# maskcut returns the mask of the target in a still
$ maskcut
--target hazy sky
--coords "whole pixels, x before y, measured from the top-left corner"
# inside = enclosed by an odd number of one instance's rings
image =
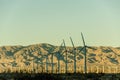
[[[73,38],[75,45],[81,45],[82,47],[81,32],[83,32],[87,45],[96,46],[120,46],[120,0],[0,0],[0,46],[7,45],[25,45],[41,43],[49,43],[55,45],[60,45],[62,41],[62,39],[65,39],[66,43],[66,45],[71,45],[69,38],[70,36]]]

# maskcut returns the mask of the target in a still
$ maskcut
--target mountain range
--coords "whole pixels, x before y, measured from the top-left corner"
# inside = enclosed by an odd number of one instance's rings
[[[82,49],[82,46],[78,46],[73,49],[72,47],[68,46],[66,47],[66,51],[64,47],[65,46],[55,46],[50,44],[44,43],[40,43],[42,44],[37,44],[26,46],[1,46],[0,49],[0,72],[4,72],[10,70],[11,68],[14,72],[15,71],[19,69],[19,70],[23,70],[28,69],[33,70],[33,68],[35,69],[39,69],[39,67],[46,69],[46,63],[47,65],[49,70],[51,70],[51,65],[55,65],[54,66],[55,71],[58,67],[58,60],[60,60],[60,63],[61,69],[64,68],[66,63],[68,63],[68,69],[71,68],[73,68],[74,58],[74,54],[76,54],[76,61],[77,67],[83,66],[84,62],[84,50],[80,50]],[[120,47],[115,47],[101,46],[97,47],[93,46],[89,46],[87,49],[87,65],[90,66],[96,65],[103,66],[101,65],[115,66],[119,66],[120,64]],[[53,57],[53,64],[52,61],[52,55]],[[66,58],[66,53],[67,55],[67,61]]]

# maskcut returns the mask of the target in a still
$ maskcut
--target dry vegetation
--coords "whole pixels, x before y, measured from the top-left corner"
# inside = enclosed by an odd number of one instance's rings
[[[39,73],[43,72],[46,73],[51,73],[52,67],[51,68],[52,64],[54,67],[54,73],[58,73],[58,58],[60,61],[60,73],[65,73],[65,65],[66,61],[65,56],[65,50],[63,49],[60,53],[60,54],[57,53],[59,49],[59,46],[55,46],[48,44],[35,44],[37,45],[21,46],[1,46],[0,49],[0,73],[8,72],[29,73]],[[87,72],[90,73],[120,73],[120,67],[119,69],[120,61],[120,49],[118,46],[117,48],[111,47],[106,47],[100,46],[102,47],[91,47],[87,49]],[[84,61],[83,50],[81,53],[79,52],[82,47],[76,47],[76,51],[77,57],[76,56],[77,62],[77,73],[83,73],[84,66],[83,65]],[[68,61],[67,59],[68,65],[68,70],[66,70],[70,73],[73,73],[73,63],[74,61],[73,56],[74,56],[73,52],[72,47],[67,47],[68,52],[67,53]],[[46,63],[46,57],[48,55],[48,70],[47,72]],[[53,54],[53,65],[51,60],[52,55]]]

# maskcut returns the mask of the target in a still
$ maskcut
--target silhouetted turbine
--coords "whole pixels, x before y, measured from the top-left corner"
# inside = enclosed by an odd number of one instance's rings
[[[73,42],[72,38],[70,36],[70,38],[73,48],[74,60],[74,73],[76,73],[76,54],[75,49],[76,49]]]
[[[66,58],[66,62],[65,65],[66,63],[65,69],[67,74],[67,50],[66,45],[64,40],[63,39],[64,49],[65,47]]]

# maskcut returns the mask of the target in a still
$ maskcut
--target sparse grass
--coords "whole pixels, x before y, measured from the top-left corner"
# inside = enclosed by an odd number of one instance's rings
[[[38,68],[34,67],[35,68],[29,67],[13,67],[11,68],[2,69],[1,68],[0,73],[17,73],[15,72],[20,73],[52,73],[51,67],[50,66],[47,72],[46,68],[36,67]],[[113,66],[104,66],[106,65],[102,66],[98,66],[92,65],[91,66],[87,66],[87,73],[120,73],[120,70],[119,66],[115,66],[117,65]],[[58,72],[57,68],[54,68],[53,73],[57,73],[55,74],[60,73],[65,73],[66,69],[65,71],[64,65],[63,68],[60,68],[60,72]],[[84,66],[80,66],[79,67],[78,66],[76,70],[78,70],[75,72],[80,73],[84,73]],[[68,66],[68,68],[67,72],[70,73],[74,73],[74,69],[73,66]]]

